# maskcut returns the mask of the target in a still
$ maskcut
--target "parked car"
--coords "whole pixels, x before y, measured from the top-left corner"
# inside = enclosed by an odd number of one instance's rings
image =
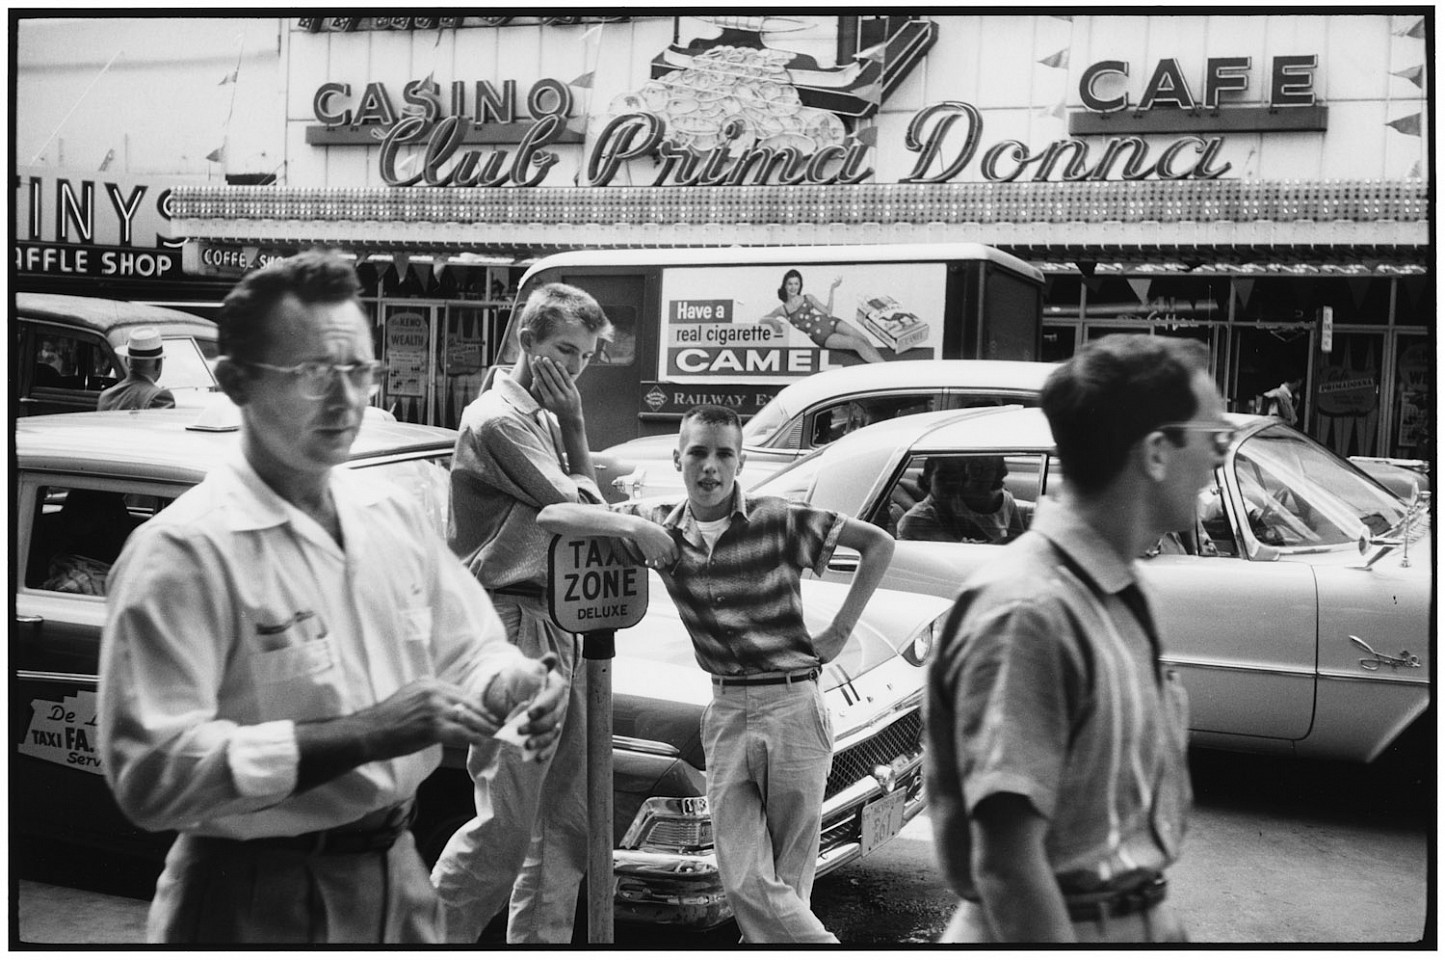
[[[126,375],[124,348],[132,331],[140,327],[156,327],[161,333],[166,357],[159,383],[172,391],[178,406],[204,406],[217,386],[212,371],[217,355],[217,326],[213,321],[180,311],[138,303],[57,294],[17,293],[14,329],[15,364],[11,373],[17,388],[17,416],[95,410],[100,393]]]
[[[1423,735],[1422,718],[1430,702],[1432,570],[1430,517],[1424,503],[1407,504],[1323,445],[1271,417],[1229,415],[1238,432],[1211,490],[1201,495],[1202,536],[1196,530],[1165,538],[1141,567],[1155,594],[1167,664],[1178,671],[1190,694],[1192,741],[1201,746],[1371,761],[1410,729]],[[1017,501],[1036,504],[1063,482],[1047,421],[1039,409],[930,413],[866,427],[801,460],[755,488],[755,492],[793,497],[876,524],[896,535],[901,518],[923,495],[918,483],[927,462],[1001,457],[1007,471],[1003,484]],[[952,598],[963,579],[1004,549],[996,544],[899,541],[884,585]],[[851,551],[839,551],[828,566],[828,579],[846,578],[858,563]]]
[[[912,360],[854,366],[818,373],[786,386],[744,425],[743,440],[747,461],[743,479],[750,487],[798,458],[866,424],[929,411],[1015,404],[1035,406],[1044,381],[1057,364],[1022,361],[986,360]],[[672,460],[676,431],[624,442],[592,455],[598,481],[608,499],[617,500],[662,495],[683,495],[683,484]]]
[[[105,615],[104,574],[126,537],[238,448],[235,408],[221,403],[198,423],[194,412],[179,409],[35,416],[17,421],[15,437],[14,619],[10,646],[12,755],[10,820],[15,837],[77,844],[160,860],[171,837],[140,831],[124,819],[102,779],[94,729],[99,638]],[[713,856],[699,723],[710,696],[710,678],[695,664],[691,643],[660,581],[653,581],[651,607],[640,625],[617,633],[614,668],[614,863],[617,918],[700,928],[714,927],[731,917]],[[922,808],[920,692],[924,658],[947,604],[944,600],[879,591],[840,656],[823,670],[826,695],[836,734],[835,756],[825,798],[820,873],[842,866],[887,840]],[[396,422],[381,410],[370,410],[346,466],[405,485],[421,499],[440,531],[446,522],[447,464],[457,435],[453,430]],[[421,786],[415,828],[420,850],[432,862],[454,830],[473,814],[473,795],[461,751],[448,750],[443,766]],[[810,626],[820,630],[840,606],[847,589],[831,583],[805,582],[804,601]],[[90,568],[57,562],[83,541]]]

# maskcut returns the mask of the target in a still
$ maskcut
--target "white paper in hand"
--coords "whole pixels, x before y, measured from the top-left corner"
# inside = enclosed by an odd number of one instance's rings
[[[527,703],[516,708],[510,718],[493,734],[494,738],[513,745],[521,751],[524,761],[533,761],[540,751],[528,749],[526,745],[528,737],[520,733],[519,727],[527,721],[531,700]]]

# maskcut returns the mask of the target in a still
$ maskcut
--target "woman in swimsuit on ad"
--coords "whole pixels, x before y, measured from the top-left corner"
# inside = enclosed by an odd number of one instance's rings
[[[875,347],[851,324],[833,315],[833,294],[842,281],[841,276],[835,278],[829,292],[829,301],[825,307],[816,297],[802,292],[803,283],[800,271],[791,268],[785,274],[777,295],[781,304],[759,321],[779,333],[783,332],[782,320],[786,320],[809,337],[819,347],[834,350],[851,350],[868,362],[881,362],[883,358]]]

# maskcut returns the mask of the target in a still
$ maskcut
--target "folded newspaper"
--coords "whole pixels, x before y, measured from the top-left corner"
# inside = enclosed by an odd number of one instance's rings
[[[860,298],[857,309],[858,322],[896,353],[900,353],[925,341],[928,337],[929,325],[913,314],[903,310],[893,298],[881,295]]]

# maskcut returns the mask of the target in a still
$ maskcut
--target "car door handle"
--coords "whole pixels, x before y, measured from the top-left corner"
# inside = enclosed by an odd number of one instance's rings
[[[837,551],[827,564],[827,569],[831,571],[852,573],[858,569],[860,561],[860,555],[852,551]]]
[[[32,625],[38,625],[44,623],[44,618],[36,615],[15,615],[15,622],[19,624]]]

